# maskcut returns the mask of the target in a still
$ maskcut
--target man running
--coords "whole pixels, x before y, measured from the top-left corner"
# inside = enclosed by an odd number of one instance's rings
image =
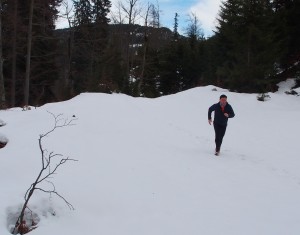
[[[212,105],[208,110],[208,121],[211,126],[212,121],[213,123],[215,132],[215,142],[216,146],[215,151],[215,155],[219,155],[222,142],[223,138],[225,134],[228,120],[228,118],[232,118],[236,115],[235,114],[231,106],[227,101],[227,96],[225,95],[221,95],[218,103]],[[214,110],[214,120],[213,122],[211,116],[211,115]]]

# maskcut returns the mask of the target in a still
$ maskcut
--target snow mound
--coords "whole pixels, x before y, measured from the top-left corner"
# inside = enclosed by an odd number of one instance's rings
[[[288,79],[285,81],[283,81],[277,84],[278,88],[278,89],[277,93],[279,94],[283,94],[287,92],[290,92],[292,88],[296,85],[296,83],[295,79],[291,78],[289,79]]]
[[[2,120],[0,118],[0,127],[6,125],[6,123]]]

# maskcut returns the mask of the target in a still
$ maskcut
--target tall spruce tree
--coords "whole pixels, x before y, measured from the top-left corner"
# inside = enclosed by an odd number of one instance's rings
[[[26,10],[24,6],[21,9],[19,0],[15,0],[13,1],[7,1],[7,7],[2,16],[3,28],[2,34],[3,42],[3,53],[4,61],[3,65],[4,67],[5,87],[7,96],[6,97],[8,105],[12,107],[23,104],[24,90],[25,64],[25,60],[27,36],[26,32],[28,20],[24,21],[28,18],[28,9],[26,4]]]
[[[173,38],[175,41],[178,40],[179,36],[178,29],[178,22],[179,14],[177,13],[175,13],[174,21],[173,34]]]
[[[109,33],[108,24],[110,21],[107,14],[110,12],[111,2],[108,0],[94,0],[90,1],[86,0],[74,0],[75,16],[76,27],[75,34],[73,69],[72,76],[74,83],[75,94],[84,91],[107,91],[108,84],[111,82],[105,67],[107,61],[105,61],[108,45],[108,41]]]
[[[107,92],[111,92],[114,86],[113,83],[113,79],[108,70],[112,66],[108,64],[112,61],[107,58],[112,58],[108,54],[110,53],[109,49],[109,30],[108,23],[111,21],[108,17],[109,11],[110,13],[111,4],[110,0],[92,0],[93,6],[92,10],[93,16],[93,31],[92,29],[93,37],[92,45],[93,47],[93,54],[94,72],[93,77],[92,87],[96,87],[96,91]]]
[[[58,8],[62,1],[63,0],[34,0],[33,26],[32,27],[33,32],[32,45],[32,52],[30,78],[31,85],[30,86],[30,95],[33,96],[29,99],[31,104],[38,105],[48,102],[57,101],[53,90],[54,84],[58,76],[58,68],[56,58],[59,52],[57,49],[58,47],[58,40],[55,36],[55,22],[58,16]]]
[[[7,1],[7,13],[4,17],[5,28],[4,41],[5,48],[4,55],[5,56],[4,71],[6,79],[6,92],[12,94],[6,97],[9,97],[11,105],[24,105],[24,102],[33,105],[37,105],[56,100],[52,91],[54,82],[57,77],[56,56],[57,41],[54,36],[55,22],[58,13],[57,9],[62,0],[35,0],[32,12],[32,33],[30,66],[28,66],[28,81],[30,86],[26,86],[28,101],[24,101],[25,73],[26,67],[28,34],[30,7],[30,1],[15,0],[13,1]]]
[[[75,15],[75,25],[78,26],[86,25],[91,23],[92,21],[92,10],[91,1],[89,0],[73,0],[74,9]]]
[[[270,25],[272,13],[269,0],[228,0],[222,4],[218,20],[219,25],[216,34],[218,41],[223,63],[217,70],[217,74],[224,85],[234,90],[245,91],[262,91],[268,87],[270,75],[274,73],[274,63],[277,52],[274,43],[273,36],[270,31]]]
[[[0,1],[0,109],[4,108],[6,105],[6,98],[4,81],[3,66],[3,46],[2,29],[2,14],[4,11],[5,5],[5,1],[1,0]]]
[[[92,0],[93,6],[92,10],[93,18],[94,22],[96,23],[103,24],[107,25],[110,21],[110,20],[108,17],[108,15],[110,11],[111,5],[111,1],[109,0]]]
[[[70,79],[72,80],[74,95],[78,94],[84,91],[88,91],[88,85],[91,80],[93,71],[92,56],[91,42],[92,38],[91,28],[91,24],[93,20],[92,10],[92,6],[90,0],[73,0],[74,8],[74,23],[75,27],[74,32],[74,37],[73,55],[71,65]]]
[[[160,84],[159,88],[162,95],[167,95],[176,93],[183,90],[183,62],[185,50],[185,45],[183,39],[179,39],[172,42],[168,45],[161,51],[159,72]]]
[[[161,51],[159,56],[160,60],[159,67],[159,90],[162,95],[166,95],[175,93],[182,90],[183,71],[182,70],[182,61],[184,50],[184,46],[182,42],[182,38],[178,36],[180,36],[178,31],[179,21],[179,14],[175,13],[174,21],[173,34],[172,40]]]
[[[201,27],[200,22],[197,16],[193,12],[190,16],[189,24],[186,29],[187,38],[186,45],[186,50],[185,48],[183,71],[184,71],[183,82],[183,90],[188,89],[196,86],[200,81],[203,71],[204,60],[203,55],[203,44],[205,40],[203,31]]]
[[[272,28],[277,40],[279,43],[280,52],[279,65],[282,70],[286,70],[287,73],[283,73],[284,77],[289,76],[294,76],[298,73],[300,73],[300,65],[296,62],[300,62],[300,20],[300,0],[274,0],[272,4],[274,13]]]
[[[209,85],[214,84],[218,86],[222,86],[221,85],[216,75],[217,67],[223,63],[222,56],[219,55],[221,54],[219,50],[220,46],[217,46],[217,39],[215,35],[214,35],[206,40],[205,41],[203,47],[203,56],[204,60],[202,60],[203,62],[203,72],[200,80],[200,84],[203,85]]]

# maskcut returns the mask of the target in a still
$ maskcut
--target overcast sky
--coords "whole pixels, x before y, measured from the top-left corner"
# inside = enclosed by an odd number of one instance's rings
[[[184,33],[184,29],[186,26],[189,18],[188,15],[193,13],[197,16],[200,21],[201,26],[204,32],[204,36],[207,37],[211,36],[215,27],[216,20],[215,20],[218,13],[221,2],[221,0],[151,0],[138,0],[141,6],[145,9],[148,2],[159,6],[160,10],[160,20],[161,26],[167,27],[173,30],[174,21],[175,13],[179,13],[179,29],[180,33]],[[62,19],[58,21],[58,28],[62,28],[68,25]],[[118,0],[111,0],[112,4],[112,8],[111,11],[114,12]],[[125,4],[130,0],[121,0]],[[72,0],[65,0],[71,5]]]

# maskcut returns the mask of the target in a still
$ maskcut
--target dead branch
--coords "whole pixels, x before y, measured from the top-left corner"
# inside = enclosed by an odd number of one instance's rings
[[[23,205],[19,216],[16,222],[13,233],[17,232],[21,234],[25,234],[29,231],[31,231],[32,227],[27,225],[24,219],[25,210],[28,209],[28,204],[33,194],[37,190],[46,193],[50,194],[54,194],[63,200],[70,209],[74,209],[73,205],[66,200],[62,195],[57,192],[54,184],[49,180],[57,171],[59,167],[70,161],[76,161],[78,160],[67,157],[65,159],[62,154],[52,152],[48,153],[48,151],[43,148],[43,138],[46,137],[53,132],[58,128],[60,128],[74,125],[73,122],[77,119],[65,119],[62,114],[56,115],[50,112],[47,112],[54,117],[54,123],[53,128],[44,134],[41,134],[39,138],[39,147],[41,154],[41,168],[34,182],[30,186],[27,190],[24,196],[25,201]],[[50,183],[54,187],[50,190],[43,189],[43,188],[38,186],[44,181]],[[54,159],[56,159],[54,163]]]

